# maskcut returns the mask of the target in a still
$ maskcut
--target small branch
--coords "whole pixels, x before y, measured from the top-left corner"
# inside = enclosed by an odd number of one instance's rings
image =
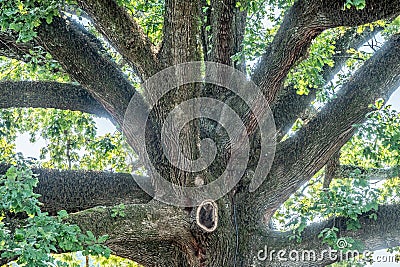
[[[206,0],[201,0],[201,7],[202,9],[200,15],[201,13],[201,21],[202,19],[201,28],[201,33],[202,49],[204,61],[209,61],[210,55],[209,56],[210,50],[209,52],[210,45],[210,41],[211,21],[211,6],[208,4]]]
[[[323,189],[328,189],[330,186],[331,182],[333,179],[338,174],[336,174],[339,168],[340,162],[340,151],[334,153],[328,161],[325,167],[325,173],[323,185]]]
[[[397,166],[389,168],[384,169],[382,168],[370,168],[366,169],[361,167],[349,165],[341,165],[338,169],[335,178],[347,178],[358,177],[376,181],[383,181],[388,179],[395,178],[400,176],[400,166]]]
[[[16,59],[21,61],[25,61],[25,56],[30,54],[30,50],[34,51],[38,51],[39,50],[35,47],[35,43],[33,42],[22,43],[22,42],[17,43],[16,41],[18,37],[15,34],[7,32],[0,32],[0,56],[4,56],[10,58]]]

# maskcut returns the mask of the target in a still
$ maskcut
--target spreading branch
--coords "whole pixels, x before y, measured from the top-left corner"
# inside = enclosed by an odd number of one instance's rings
[[[124,113],[135,90],[127,79],[108,58],[102,57],[87,37],[89,34],[80,26],[75,22],[71,20],[67,21],[61,18],[55,18],[51,24],[42,24],[38,30],[38,41],[63,67],[66,72],[92,94],[112,115],[118,123],[122,124]]]
[[[358,177],[370,180],[383,181],[388,179],[400,177],[400,166],[396,166],[389,168],[363,168],[358,166],[348,165],[341,165],[335,173],[335,178],[341,179],[342,178],[347,178]]]
[[[143,80],[148,78],[160,70],[160,66],[156,57],[155,48],[140,26],[127,12],[123,7],[118,5],[115,0],[95,0],[83,1],[79,0],[78,5],[87,12],[94,21],[94,25],[98,31],[104,35],[107,39],[128,62],[138,70],[140,76]]]
[[[75,212],[98,206],[113,206],[122,203],[129,204],[148,203],[152,198],[144,192],[136,183],[134,178],[131,174],[106,172],[89,171],[57,170],[33,168],[32,170],[34,174],[38,175],[39,185],[34,189],[35,193],[42,195],[39,200],[43,203],[42,210],[54,215],[60,210],[65,210],[69,212]],[[5,174],[7,170],[10,166],[6,164],[0,164],[0,174]],[[146,177],[136,176],[135,179],[149,179]]]
[[[262,238],[258,239],[256,245],[258,250],[265,249],[265,245],[271,253],[272,250],[278,251],[285,248],[286,254],[287,261],[277,261],[276,253],[273,262],[269,262],[268,266],[313,266],[318,267],[328,265],[339,260],[339,258],[329,257],[328,253],[323,254],[323,250],[328,251],[330,246],[322,244],[322,240],[318,236],[321,231],[326,228],[331,228],[334,226],[339,229],[340,236],[345,237],[350,237],[362,243],[365,251],[372,251],[400,246],[400,224],[397,222],[400,215],[400,205],[388,205],[386,206],[380,206],[378,210],[359,215],[359,220],[361,228],[357,230],[346,230],[346,222],[348,219],[342,217],[338,218],[333,218],[329,220],[312,224],[306,227],[302,233],[302,242],[299,243],[295,240],[290,240],[289,237],[293,235],[292,231],[285,232],[281,232],[273,230],[266,230]],[[322,259],[311,261],[290,261],[288,254],[291,250],[295,250],[301,252],[306,250],[314,252],[316,257]],[[369,216],[372,213],[376,213],[377,219],[375,220]],[[265,267],[266,262],[258,262],[263,263]]]
[[[302,128],[292,137],[278,145],[274,163],[267,179],[252,197],[256,198],[263,208],[257,212],[263,214],[268,208],[268,216],[271,216],[278,207],[303,184],[325,165],[329,158],[344,145],[355,132],[353,125],[365,121],[365,115],[374,110],[372,106],[379,97],[385,100],[400,86],[400,34],[395,35],[360,68],[338,93],[336,98],[319,112],[316,117]]]
[[[311,89],[307,95],[301,95],[297,94],[294,84],[290,84],[282,90],[276,102],[271,106],[274,116],[274,120],[280,140],[288,132],[297,119],[303,115],[310,106],[311,102],[315,100],[317,93],[322,89]],[[376,34],[383,29],[376,27],[373,31],[367,30],[360,34],[354,28],[350,29],[336,40],[335,49],[332,59],[334,63],[332,67],[325,65],[322,70],[321,75],[325,82],[325,87],[342,68],[351,54],[347,52],[350,48],[358,49],[365,43],[376,35]]]
[[[252,77],[255,82],[260,86],[270,104],[275,102],[276,98],[289,71],[297,61],[305,57],[313,39],[320,34],[323,30],[340,26],[355,26],[364,24],[381,19],[390,19],[400,14],[400,3],[397,1],[386,0],[380,1],[366,1],[366,6],[363,10],[358,10],[354,8],[343,10],[343,1],[331,1],[323,0],[315,1],[299,0],[286,12],[283,22],[269,47],[259,62]]]
[[[109,114],[100,103],[96,100],[84,89],[81,86],[67,83],[49,82],[21,81],[12,82],[0,82],[0,89],[2,93],[0,96],[0,108],[13,108],[22,107],[45,108],[53,108],[57,109],[79,111],[92,114],[101,117],[111,118]]]

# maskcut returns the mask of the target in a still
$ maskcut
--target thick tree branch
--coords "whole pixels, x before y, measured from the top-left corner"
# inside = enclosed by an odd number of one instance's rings
[[[72,21],[67,21],[60,18],[55,18],[51,24],[43,23],[38,30],[38,41],[63,67],[67,73],[91,93],[116,118],[117,122],[122,124],[124,113],[130,99],[135,92],[134,88],[112,62],[100,55],[97,50],[86,37],[85,30]]]
[[[291,236],[293,232],[279,232],[269,230],[265,232],[263,237],[258,237],[256,243],[259,247],[253,251],[265,250],[267,246],[269,253],[273,250],[278,251],[282,249],[286,249],[286,255],[287,261],[277,261],[276,252],[274,257],[275,261],[269,262],[267,258],[264,262],[258,260],[258,264],[264,264],[254,266],[265,266],[266,262],[271,264],[267,266],[325,266],[338,260],[333,257],[329,257],[328,253],[323,254],[323,250],[328,251],[329,249],[328,245],[322,244],[322,240],[318,238],[318,234],[325,228],[331,228],[333,225],[339,229],[340,236],[345,237],[351,237],[356,240],[361,242],[364,246],[364,251],[373,251],[382,249],[395,247],[400,245],[400,224],[397,222],[400,215],[400,205],[389,205],[385,206],[380,206],[378,210],[373,212],[377,214],[377,219],[375,220],[369,217],[372,212],[360,215],[359,220],[361,227],[359,230],[351,231],[346,229],[346,223],[347,219],[341,217],[318,223],[312,224],[306,227],[302,234],[302,242],[298,243],[294,240],[289,240],[289,236]],[[313,251],[315,255],[314,259],[319,258],[321,260],[297,261],[291,261],[288,254],[292,250],[298,250],[300,257],[302,251]],[[339,256],[338,252],[335,256]]]
[[[113,206],[121,203],[132,204],[149,202],[151,197],[141,190],[131,174],[106,172],[86,171],[80,171],[40,169],[34,168],[33,173],[38,175],[39,183],[34,192],[41,195],[40,200],[43,204],[42,210],[56,215],[56,212],[63,209],[69,212],[75,212],[98,206]],[[0,174],[5,174],[7,170],[10,166],[6,164],[0,164]],[[147,177],[143,177],[135,176],[139,179],[148,179]]]
[[[106,244],[111,249],[113,254],[133,260],[145,266],[178,266],[181,261],[176,255],[182,255],[181,251],[187,254],[186,261],[190,262],[195,258],[193,247],[195,244],[191,237],[189,217],[186,212],[181,209],[171,206],[164,205],[157,202],[152,202],[142,205],[127,205],[124,211],[125,216],[113,218],[111,208],[101,208],[99,207],[72,214],[69,221],[78,225],[85,231],[90,230],[96,235],[102,235],[106,234],[110,237]]]
[[[147,79],[160,70],[160,67],[155,52],[155,48],[143,31],[138,23],[134,21],[124,8],[120,6],[113,0],[92,0],[86,1],[78,0],[78,5],[88,13],[94,21],[94,25],[115,47],[121,55],[137,69],[142,79]]]
[[[263,214],[268,209],[268,217],[292,194],[305,182],[324,166],[328,159],[346,143],[355,131],[353,125],[364,121],[366,114],[374,109],[370,106],[379,98],[386,100],[400,86],[400,35],[396,34],[371,58],[367,61],[339,91],[336,99],[322,109],[313,120],[302,128],[292,137],[278,145],[274,163],[267,179],[253,196],[263,208],[259,211]]]
[[[159,53],[159,57],[163,67],[167,67],[181,63],[199,60],[199,49],[196,36],[199,36],[199,28],[198,21],[200,18],[200,0],[191,0],[187,1],[173,0],[165,0],[165,7],[164,21],[163,34],[164,37],[161,49]]]
[[[315,98],[319,90],[311,89],[308,95],[301,95],[297,94],[293,84],[283,89],[278,98],[271,108],[274,114],[274,119],[279,136],[278,141],[288,132],[296,120],[298,118],[302,116]],[[373,31],[367,30],[360,34],[358,33],[356,29],[350,29],[336,41],[335,53],[332,58],[334,62],[333,67],[325,66],[322,71],[321,75],[325,82],[326,86],[342,68],[350,55],[347,51],[351,48],[358,49],[366,42],[375,36],[382,28],[375,28]]]
[[[67,83],[49,82],[21,81],[14,82],[12,81],[0,83],[0,90],[3,92],[0,96],[0,108],[32,107],[35,108],[54,108],[58,109],[79,111],[96,115],[102,117],[111,118],[111,117],[101,104],[100,104],[84,89],[81,86]]]
[[[341,26],[356,26],[382,19],[386,19],[391,18],[400,14],[400,3],[397,1],[386,0],[380,1],[366,1],[366,7],[361,10],[351,9],[343,10],[344,1],[310,0],[299,0],[288,11],[273,41],[261,59],[256,68],[252,77],[255,82],[260,86],[270,104],[274,102],[289,71],[298,60],[304,57],[313,39],[325,29]]]
[[[133,95],[137,93],[133,86],[111,60],[105,56],[101,56],[98,51],[97,44],[92,44],[87,31],[73,21],[67,21],[61,18],[54,18],[51,24],[44,23],[39,27],[37,41],[62,65],[64,70],[94,97],[112,116],[119,125],[122,126],[126,109]],[[144,113],[139,112],[130,118],[135,121],[135,125],[144,125],[150,127],[151,123],[147,121],[144,114],[148,107],[143,98],[137,97],[134,104]],[[142,154],[144,140],[135,139],[135,135],[132,134],[126,138],[135,151],[140,155]]]

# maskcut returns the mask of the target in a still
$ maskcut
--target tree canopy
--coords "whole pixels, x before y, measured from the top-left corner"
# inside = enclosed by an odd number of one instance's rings
[[[64,1],[14,0],[0,2],[0,149],[0,266],[14,261],[23,266],[80,266],[79,257],[102,266],[292,266],[354,266],[354,259],[324,256],[320,259],[287,257],[283,260],[275,255],[279,251],[311,251],[320,256],[329,249],[343,254],[384,249],[400,252],[400,177],[400,113],[386,103],[394,91],[400,87],[400,2],[396,0],[296,0],[70,0]],[[157,180],[159,175],[184,192],[188,188],[202,188],[223,176],[227,169],[229,178],[239,175],[236,183],[222,197],[191,205],[191,200],[183,199],[180,207],[162,199],[170,193]],[[210,84],[201,81],[184,83],[173,75],[160,76],[166,80],[157,84],[150,82],[167,70],[174,70],[176,75],[223,78],[242,89],[234,92],[220,83]],[[16,139],[22,134],[28,135],[32,143],[39,139],[45,141],[38,158],[26,158],[16,150]],[[230,121],[224,117],[227,111],[233,111],[242,122],[233,138],[229,131]],[[98,134],[97,117],[108,119],[115,127],[110,134]],[[185,103],[193,114],[202,111],[213,113],[207,118],[195,117],[181,123],[189,115],[176,109]],[[250,145],[244,168],[236,161],[239,150],[244,150],[244,138]],[[205,168],[192,169],[207,161],[203,151],[214,151],[215,156]],[[260,119],[266,115],[274,125],[267,134]],[[157,89],[171,83],[181,83],[162,96]],[[273,146],[267,153],[263,150],[266,133]],[[214,66],[230,66],[218,68],[216,77],[207,74]],[[179,132],[164,139],[164,132],[177,128]],[[187,63],[200,62],[193,74]],[[179,167],[181,161],[190,163],[192,170]],[[358,265],[364,266],[369,259],[357,257]],[[261,95],[252,94],[251,88],[257,88]],[[127,113],[134,126],[127,124]],[[267,164],[259,171],[260,162]],[[175,117],[169,125],[170,113]],[[210,61],[221,65],[207,65]]]

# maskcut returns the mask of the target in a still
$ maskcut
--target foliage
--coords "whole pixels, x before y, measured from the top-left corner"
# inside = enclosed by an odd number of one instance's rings
[[[377,101],[378,110],[369,114],[367,122],[362,125],[358,125],[359,130],[345,147],[343,155],[343,163],[370,168],[374,167],[378,168],[394,166],[399,164],[400,156],[399,152],[400,144],[400,132],[399,128],[400,124],[400,114],[396,111],[391,109],[391,106],[383,106],[383,101]]]
[[[106,259],[103,257],[95,257],[94,260],[95,263],[99,264],[99,266],[106,267],[140,267],[140,265],[132,261],[115,256],[111,255],[110,258]]]
[[[17,256],[16,263],[29,267],[46,267],[50,264],[54,263],[58,266],[68,266],[67,262],[57,261],[51,256],[50,252],[69,251],[83,251],[84,254],[109,256],[110,250],[101,244],[107,240],[108,236],[102,236],[97,238],[89,231],[82,233],[79,227],[65,222],[68,217],[67,211],[59,211],[57,216],[53,217],[40,211],[40,204],[38,200],[39,195],[33,193],[33,188],[37,185],[38,180],[26,163],[18,159],[18,165],[10,167],[4,176],[0,176],[0,247],[1,257],[12,259]]]
[[[310,221],[332,218],[344,217],[348,219],[347,229],[352,230],[359,229],[361,225],[359,223],[358,216],[363,213],[378,210],[378,198],[379,190],[373,187],[365,179],[357,177],[357,173],[354,173],[354,177],[347,179],[334,180],[328,191],[322,188],[321,176],[315,178],[310,182],[308,187],[303,188],[304,191],[296,194],[285,203],[283,208],[274,215],[280,225],[284,225],[284,229],[292,230],[293,234],[291,238],[295,238],[299,243],[301,240],[301,233]],[[338,228],[334,227],[326,229],[319,235],[322,241],[331,245],[335,248],[337,240],[341,237],[338,232]],[[348,244],[355,244],[354,240],[347,240]]]
[[[41,80],[63,82],[68,82],[69,78],[66,74],[62,72],[60,65],[54,60],[52,58],[49,54],[39,50],[34,51],[30,51],[30,54],[25,56],[23,61],[8,58],[1,56],[0,61],[1,62],[0,67],[1,74],[0,75],[0,80],[29,80],[36,81]]]
[[[346,2],[344,6],[344,8],[349,8],[347,9],[354,7],[357,9],[363,9],[366,5],[366,0],[346,0]]]
[[[111,212],[112,212],[111,216],[114,218],[119,217],[125,217],[125,205],[122,203],[112,208]]]
[[[154,44],[158,44],[162,39],[163,20],[164,6],[164,0],[118,0],[117,2],[121,5],[127,8],[127,9],[134,18],[144,30],[145,33],[150,39]]]
[[[18,40],[24,42],[30,41],[37,35],[35,30],[42,22],[44,20],[48,23],[52,22],[53,17],[59,15],[58,9],[60,6],[60,2],[52,0],[26,0],[28,1],[15,0],[11,1],[3,0],[0,3],[0,23],[1,31],[11,30],[18,33]]]
[[[301,242],[301,234],[305,227],[311,222],[330,218],[334,220],[339,217],[347,218],[347,230],[358,230],[361,226],[358,219],[360,214],[368,213],[371,219],[377,219],[376,212],[380,204],[400,203],[400,178],[389,179],[379,184],[373,183],[362,176],[360,170],[355,169],[349,177],[333,180],[328,190],[321,187],[325,171],[321,171],[284,204],[282,208],[275,214],[276,225],[282,230],[289,230],[293,232],[291,238]],[[394,110],[389,106],[384,106],[383,100],[378,100],[372,108],[376,109],[367,116],[367,122],[357,126],[358,130],[351,140],[341,149],[340,164],[358,166],[362,168],[383,168],[398,166],[399,162],[400,118],[400,113]],[[337,244],[338,240],[344,240],[347,245],[345,249],[362,250],[359,240],[355,240],[349,237],[342,236],[335,224],[330,228],[325,229],[318,235],[322,242],[326,243],[335,249],[341,249]],[[338,264],[337,266],[348,266]]]
[[[107,258],[102,256],[89,256],[83,257],[81,253],[64,253],[62,254],[54,255],[54,259],[69,263],[69,267],[81,267],[83,262],[87,260],[84,258],[88,257],[89,266],[114,267],[140,267],[142,266],[134,262],[117,256],[111,255]]]
[[[83,114],[80,112],[49,109],[8,109],[0,112],[0,147],[4,151],[0,157],[6,162],[12,161],[12,155],[15,154],[15,141],[17,136],[23,133],[28,133],[30,136],[30,141],[33,143],[39,139],[46,140],[46,145],[41,148],[39,162],[40,166],[48,168],[69,169],[104,170],[122,172],[130,172],[130,167],[129,162],[133,161],[133,153],[120,132],[116,132],[112,134],[108,133],[102,136],[98,135],[93,115]]]
[[[288,76],[287,83],[292,83],[300,96],[301,95],[308,94],[311,88],[317,89],[323,86],[325,82],[321,74],[324,67],[326,66],[333,67],[334,61],[333,63],[332,57],[335,51],[335,41],[338,35],[344,33],[336,30],[332,30],[330,31],[326,31],[319,36],[314,40],[312,45],[310,49],[309,56],[306,60],[302,61]]]
[[[255,1],[243,0],[237,2],[236,6],[239,11],[246,12],[248,13],[243,45],[243,51],[233,56],[233,61],[239,61],[243,59],[247,62],[255,62],[264,52],[269,43],[271,42],[273,37],[276,33],[282,21],[283,13],[293,4],[292,0],[288,1],[280,0],[259,0]]]

